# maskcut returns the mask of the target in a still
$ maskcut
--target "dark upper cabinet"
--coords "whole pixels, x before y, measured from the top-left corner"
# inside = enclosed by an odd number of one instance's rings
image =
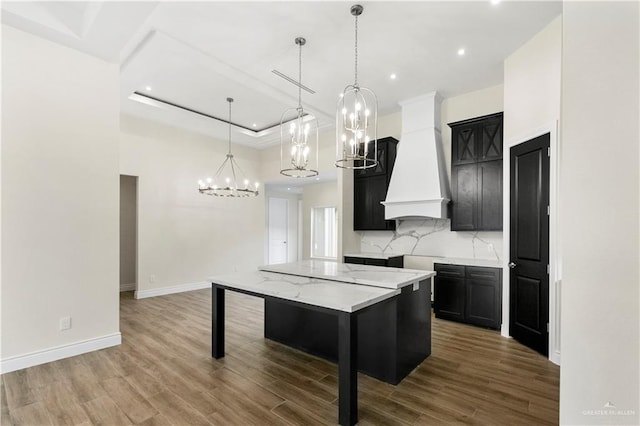
[[[477,125],[475,122],[470,124],[462,124],[452,127],[452,164],[462,164],[475,163],[477,159],[476,151],[477,143],[476,144]]]
[[[354,171],[354,230],[395,230],[396,224],[394,220],[385,220],[384,216],[385,212],[384,207],[381,203],[386,197],[389,182],[395,161],[398,141],[390,136],[377,140],[378,166],[367,169]]]
[[[503,130],[503,113],[498,113],[463,121],[449,124],[452,130],[452,165],[451,174],[452,191],[451,214],[451,231],[502,230],[502,207],[503,203],[502,178]]]
[[[452,168],[452,183],[451,226],[451,230],[463,231],[467,230],[472,231],[477,229],[477,205],[478,201],[477,192],[477,181],[478,175],[477,168],[477,164],[464,164]]]
[[[479,133],[478,144],[479,151],[477,157],[478,161],[502,160],[503,154],[503,117],[501,112],[500,114],[490,116],[484,119],[479,123],[477,132]]]
[[[489,161],[502,159],[503,153],[503,112],[470,119],[453,123],[448,123],[451,129],[452,151],[452,165],[475,163],[479,161]]]
[[[502,230],[503,224],[503,186],[502,175],[503,173],[502,160],[482,162],[477,164],[477,189],[478,193],[477,202],[477,230]]]

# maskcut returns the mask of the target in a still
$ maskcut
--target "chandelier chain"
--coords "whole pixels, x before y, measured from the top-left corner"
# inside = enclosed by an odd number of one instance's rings
[[[301,99],[302,81],[302,44],[304,43],[299,43],[299,71],[298,98],[299,102],[298,109],[302,109]]]
[[[358,84],[358,15],[356,15],[355,18],[355,80],[354,84],[357,88]]]
[[[231,152],[231,128],[232,124],[231,119],[231,106],[232,100],[229,100],[228,98],[228,100],[229,108],[228,106],[229,111],[229,115],[228,113],[229,118],[228,137],[229,142],[228,145],[228,153],[230,156]]]

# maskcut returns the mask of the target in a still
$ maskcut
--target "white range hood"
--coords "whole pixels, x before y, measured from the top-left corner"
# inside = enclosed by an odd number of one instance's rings
[[[385,220],[411,219],[428,217],[442,219],[447,218],[447,205],[450,199],[448,182],[441,139],[440,122],[440,110],[441,98],[436,91],[428,94],[400,102],[402,109],[402,131],[396,158],[389,185],[386,200],[381,203],[385,206]]]

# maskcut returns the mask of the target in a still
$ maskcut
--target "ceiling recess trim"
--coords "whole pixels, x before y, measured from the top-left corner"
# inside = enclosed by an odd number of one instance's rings
[[[149,95],[135,91],[128,99],[148,105],[162,108],[167,106],[198,115],[204,117],[218,121],[225,124],[230,124],[240,130],[243,134],[259,138],[272,134],[280,128],[280,122],[258,129],[253,129],[238,123],[233,122],[229,122],[229,120],[211,115],[204,112],[200,111]],[[306,122],[308,118],[308,114],[304,114],[305,119],[302,121]],[[296,117],[294,117],[284,123],[287,123],[296,119]]]

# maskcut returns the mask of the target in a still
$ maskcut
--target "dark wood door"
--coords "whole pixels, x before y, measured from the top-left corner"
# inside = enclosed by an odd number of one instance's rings
[[[549,278],[548,274],[549,254],[549,218],[548,214],[549,196],[549,157],[550,135],[546,134],[511,148],[510,153],[510,289],[510,335],[525,345],[543,354],[548,356]]]

